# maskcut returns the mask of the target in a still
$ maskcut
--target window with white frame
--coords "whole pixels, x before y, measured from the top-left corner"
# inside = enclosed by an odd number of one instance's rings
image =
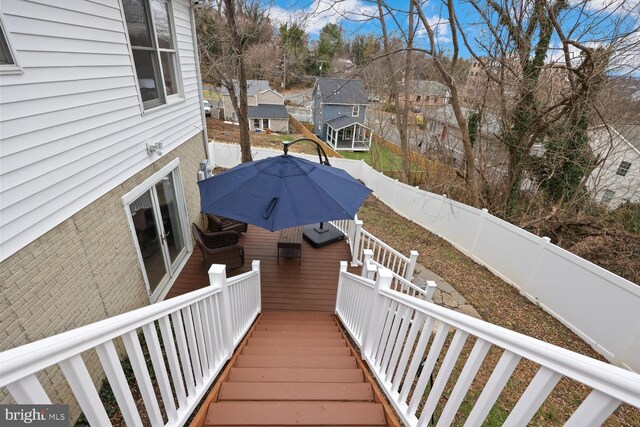
[[[357,117],[359,116],[359,112],[360,108],[358,105],[356,105],[352,107],[352,115],[353,117]]]
[[[12,53],[7,42],[6,35],[5,37],[4,29],[2,25],[0,25],[0,65],[4,66],[7,65],[15,65],[15,61]]]
[[[165,0],[123,0],[124,10],[140,93],[145,109],[164,104],[170,99],[179,95],[179,80],[177,50],[175,41],[173,19],[169,2]]]
[[[7,36],[5,32],[5,28],[0,20],[0,73],[5,73],[20,72],[21,70],[16,61],[15,56],[13,52]]]
[[[605,190],[602,198],[601,201],[604,204],[608,204],[613,198],[615,194],[615,191],[610,190],[606,189],[608,190]]]
[[[253,123],[254,129],[256,129],[260,128],[260,119],[253,119]]]
[[[621,162],[617,170],[616,174],[625,177],[628,172],[632,163],[625,161],[621,161]]]
[[[344,139],[349,140],[353,138],[353,127],[349,127],[344,129]]]

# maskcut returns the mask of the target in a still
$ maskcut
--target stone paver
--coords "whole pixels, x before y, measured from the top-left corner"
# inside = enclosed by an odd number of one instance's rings
[[[472,305],[446,281],[435,273],[427,269],[420,264],[416,264],[414,272],[414,284],[424,289],[427,281],[432,281],[436,283],[437,287],[432,298],[434,303],[464,314],[472,316],[482,320],[480,315]]]

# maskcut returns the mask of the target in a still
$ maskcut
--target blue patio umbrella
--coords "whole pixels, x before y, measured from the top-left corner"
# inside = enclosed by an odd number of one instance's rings
[[[273,231],[284,229],[289,227],[342,219],[353,219],[359,207],[372,191],[356,180],[343,170],[322,164],[317,164],[305,159],[285,154],[280,156],[244,163],[220,174],[199,182],[202,212],[209,213],[242,221]]]

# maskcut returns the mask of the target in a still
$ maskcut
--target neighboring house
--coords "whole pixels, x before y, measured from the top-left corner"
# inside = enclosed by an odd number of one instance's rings
[[[590,175],[587,185],[596,201],[606,204],[611,208],[615,208],[627,201],[634,203],[640,203],[640,125],[624,125],[606,126],[602,125],[593,129],[590,136],[589,143],[595,155],[599,158],[604,160]]]
[[[410,100],[412,104],[422,107],[430,108],[446,106],[449,102],[451,95],[449,88],[444,84],[436,81],[422,80],[413,80],[411,83],[411,98]]]
[[[368,103],[367,93],[364,84],[361,80],[318,78],[313,90],[312,115],[314,126],[314,133],[324,141],[330,144],[335,150],[369,151],[371,143],[372,131],[364,125]]]
[[[423,134],[420,139],[419,148],[422,152],[428,152],[441,155],[442,160],[450,163],[457,167],[462,167],[464,163],[464,148],[461,131],[459,127],[451,103],[443,107],[425,110],[422,114],[423,119]],[[501,128],[497,117],[485,111],[480,118],[479,139],[474,145],[477,160],[482,162],[488,179],[499,180],[503,174],[502,167],[506,162],[507,154],[502,145],[498,140]],[[472,109],[462,108],[463,113],[468,120],[472,114]]]
[[[2,0],[0,18],[0,145],[0,286],[2,297],[0,350],[5,350],[137,308],[162,299],[193,249],[189,225],[200,217],[196,178],[200,163],[205,157],[205,129],[191,0],[118,0],[59,2]],[[85,356],[93,378],[101,376],[94,354]],[[54,371],[44,383],[52,385],[63,377]],[[55,402],[69,401],[56,393],[50,397]],[[6,396],[0,396],[0,403],[6,403]]]
[[[279,93],[271,88],[268,81],[264,80],[247,80],[247,93],[248,115],[250,131],[254,131],[257,129],[269,129],[274,132],[283,133],[289,133],[289,117],[284,102],[284,97]],[[223,97],[224,113],[225,119],[236,122],[238,118],[233,106],[229,91],[224,86],[219,90]],[[239,93],[238,81],[234,81],[236,95]]]

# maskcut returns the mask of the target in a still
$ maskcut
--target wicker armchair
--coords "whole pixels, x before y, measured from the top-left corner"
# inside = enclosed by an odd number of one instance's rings
[[[213,264],[222,264],[226,265],[226,269],[229,270],[242,267],[245,261],[245,254],[243,246],[238,244],[238,233],[234,231],[225,231],[213,233],[209,233],[202,230],[194,223],[192,225],[192,232],[197,245],[200,249],[203,255],[203,260],[207,267]]]
[[[211,214],[206,214],[207,218],[208,225],[207,229],[209,232],[234,231],[238,233],[242,233],[247,231],[247,225],[246,223],[227,218],[221,217]]]

